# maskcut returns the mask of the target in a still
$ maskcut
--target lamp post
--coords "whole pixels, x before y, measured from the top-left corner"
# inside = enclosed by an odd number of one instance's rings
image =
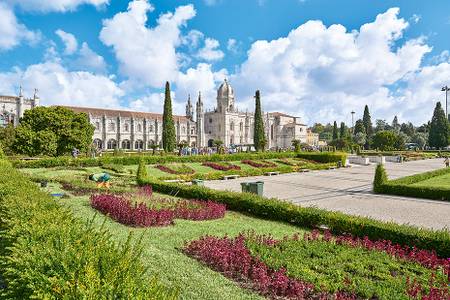
[[[353,111],[351,112],[352,118],[352,137],[354,134],[354,116],[355,112]]]
[[[445,91],[446,96],[446,100],[445,104],[446,103],[445,107],[446,117],[448,120],[448,100],[447,102],[448,96],[448,92],[450,89],[447,85],[443,87],[442,87],[441,91]]]

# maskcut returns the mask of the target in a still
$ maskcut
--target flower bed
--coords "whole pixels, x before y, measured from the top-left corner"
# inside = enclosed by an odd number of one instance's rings
[[[450,261],[439,257],[434,252],[398,245],[386,240],[372,241],[367,238],[357,238],[349,236],[333,236],[328,232],[321,236],[317,230],[303,236],[296,235],[280,240],[276,240],[269,236],[260,236],[253,234],[241,234],[235,238],[221,238],[206,236],[185,244],[183,252],[203,262],[213,269],[238,282],[257,291],[262,295],[272,298],[303,299],[434,299],[449,299]]]
[[[169,167],[166,165],[158,165],[155,167],[162,171],[167,173],[179,175],[187,175],[194,174],[195,172],[195,170],[184,164],[180,166],[172,165]]]
[[[201,165],[210,167],[216,170],[224,171],[237,170],[241,170],[241,167],[230,163],[221,163],[209,162],[205,162]]]
[[[212,201],[188,200],[178,200],[152,197],[152,192],[151,187],[146,187],[134,195],[95,194],[91,196],[91,206],[120,223],[125,225],[138,227],[161,226],[165,226],[172,225],[176,218],[192,220],[209,220],[223,218],[226,210],[226,206]]]
[[[270,168],[277,167],[277,164],[273,163],[274,162],[264,161],[260,161],[246,160],[242,160],[242,163],[247,164],[253,167],[258,168]]]

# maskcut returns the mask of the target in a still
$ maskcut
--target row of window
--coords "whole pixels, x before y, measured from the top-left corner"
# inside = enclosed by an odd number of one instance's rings
[[[116,125],[114,121],[110,121],[108,122],[107,131],[111,132],[115,132],[116,130]],[[124,132],[129,132],[130,130],[130,125],[127,123],[125,123],[123,127]],[[95,122],[95,128],[98,132],[101,128],[100,122]],[[142,124],[137,124],[137,132],[142,132],[143,129]],[[181,130],[182,134],[186,134],[186,127],[182,125]],[[149,128],[149,132],[154,132],[154,125],[150,125]],[[194,129],[193,128],[190,130],[192,135],[193,134],[195,133]]]
[[[116,140],[115,139],[111,139],[107,141],[106,146],[107,149],[110,150],[116,149],[118,145]],[[121,149],[130,150],[131,148],[131,141],[129,140],[123,140],[121,143],[120,147]],[[136,140],[134,143],[134,149],[137,150],[143,150],[144,148],[144,142],[141,140]],[[103,148],[103,144],[102,140],[98,139],[95,139],[93,143],[96,148],[101,149]],[[152,139],[148,143],[148,147],[146,148],[151,148],[155,143]]]

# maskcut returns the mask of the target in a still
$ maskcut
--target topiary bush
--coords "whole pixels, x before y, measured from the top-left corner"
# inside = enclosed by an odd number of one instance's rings
[[[137,179],[138,183],[139,181],[148,177],[148,174],[146,165],[143,159],[140,159],[137,171]]]
[[[376,168],[375,173],[373,185],[373,191],[376,193],[382,193],[383,189],[383,185],[388,181],[388,179],[386,171],[383,165],[382,164],[378,164]]]

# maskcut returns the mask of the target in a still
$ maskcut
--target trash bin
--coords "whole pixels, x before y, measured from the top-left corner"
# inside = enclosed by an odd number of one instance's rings
[[[263,196],[263,190],[264,182],[260,181],[256,182],[251,182],[249,187],[249,191],[254,194],[257,194],[259,196]]]
[[[204,181],[200,179],[195,179],[193,180],[192,181],[192,185],[200,186],[204,186]]]
[[[244,192],[250,192],[249,185],[250,187],[250,183],[246,182],[242,182],[241,185],[241,191]]]

